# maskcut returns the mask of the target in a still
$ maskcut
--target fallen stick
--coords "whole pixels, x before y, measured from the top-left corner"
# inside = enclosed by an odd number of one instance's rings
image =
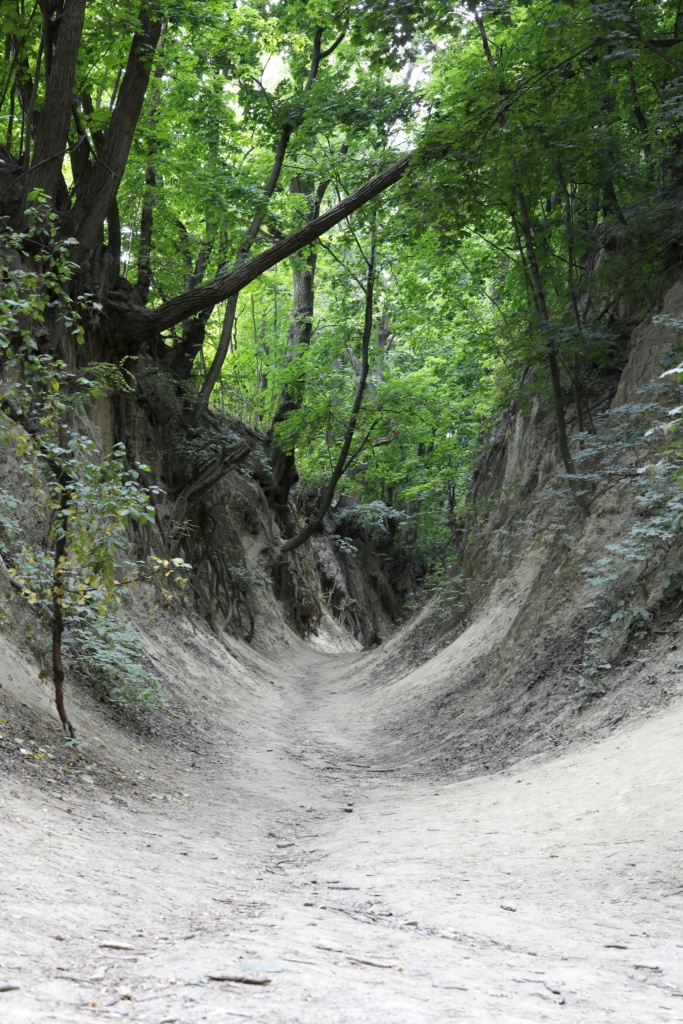
[[[213,981],[230,982],[253,985],[267,985],[271,983],[272,979],[264,976],[255,974],[251,975],[228,972],[222,973],[208,974],[207,978]]]
[[[359,964],[366,965],[377,968],[393,969],[395,965],[386,963],[383,963],[367,959],[358,958],[349,955],[348,958],[351,962]]]

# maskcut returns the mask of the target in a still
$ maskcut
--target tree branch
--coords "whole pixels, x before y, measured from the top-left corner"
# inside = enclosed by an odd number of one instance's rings
[[[662,51],[661,47],[640,36],[636,36],[642,44],[644,46],[669,64],[680,73],[683,74],[683,66],[678,62]]]
[[[339,34],[339,35],[335,41],[327,48],[320,53],[321,59],[325,59],[333,53],[341,43],[345,37],[346,33],[346,29]]]
[[[245,441],[241,441],[232,448],[224,448],[216,459],[203,468],[199,473],[182,488],[175,501],[173,515],[176,522],[183,522],[188,504],[192,501],[196,501],[209,491],[222,477],[242,463],[251,455],[251,450]]]
[[[174,297],[153,310],[137,307],[111,299],[107,302],[107,314],[115,321],[118,314],[123,314],[119,328],[122,334],[144,340],[161,331],[169,329],[191,316],[234,295],[266,271],[313,242],[320,236],[401,179],[414,156],[410,153],[370,180],[327,212],[231,272],[216,278],[210,283]]]

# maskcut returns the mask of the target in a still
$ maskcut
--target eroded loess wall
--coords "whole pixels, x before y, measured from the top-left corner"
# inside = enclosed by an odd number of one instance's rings
[[[584,459],[575,439],[574,446],[589,498],[585,511],[570,497],[557,449],[553,416],[538,397],[522,412],[510,406],[485,446],[472,486],[481,508],[463,527],[460,572],[412,622],[384,646],[370,672],[389,680],[394,692],[381,694],[396,710],[397,757],[416,756],[423,748],[426,766],[432,762],[456,771],[500,767],[524,755],[554,748],[578,736],[609,728],[632,716],[651,713],[683,693],[682,579],[683,543],[674,512],[683,497],[679,483],[668,483],[668,499],[647,498],[661,491],[657,467],[672,437],[656,430],[645,440],[646,431],[667,419],[667,410],[680,402],[679,385],[660,380],[663,369],[680,361],[679,332],[674,322],[683,320],[683,282],[672,285],[656,315],[666,322],[647,319],[633,331],[623,368],[594,416],[598,436],[584,440]],[[636,541],[640,557],[622,557]]]

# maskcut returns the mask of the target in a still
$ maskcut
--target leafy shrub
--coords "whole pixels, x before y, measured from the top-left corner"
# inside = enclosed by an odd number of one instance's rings
[[[9,553],[21,532],[21,526],[15,515],[16,510],[21,506],[22,502],[3,488],[0,488],[0,555],[5,556]]]
[[[367,504],[361,504],[335,509],[333,513],[334,520],[338,526],[353,530],[362,530],[372,535],[386,531],[390,522],[400,524],[406,521],[408,515],[378,500]]]
[[[611,667],[611,654],[628,633],[644,636],[652,616],[648,608],[649,592],[644,580],[647,574],[666,565],[669,553],[679,541],[683,524],[683,491],[680,484],[680,420],[673,419],[681,408],[668,408],[671,391],[653,383],[640,389],[639,397],[654,397],[660,401],[636,401],[611,410],[603,419],[601,436],[589,438],[577,461],[590,460],[596,487],[621,484],[623,498],[630,500],[636,515],[625,536],[605,544],[603,554],[583,571],[592,592],[587,608],[603,604],[607,617],[588,630],[582,674],[573,698],[581,705],[606,692],[598,677]],[[680,589],[680,565],[664,571],[661,582],[665,590],[672,582]],[[653,426],[653,418],[667,415],[667,423]],[[673,438],[665,448],[660,440],[664,437]],[[677,372],[678,368],[661,375],[665,377]]]
[[[151,708],[165,707],[165,702],[161,693],[161,680],[148,666],[149,660],[136,633],[127,624],[122,624],[107,615],[83,622],[71,629],[65,643],[65,648],[97,691],[109,702],[123,708],[129,709],[137,705],[145,705]]]

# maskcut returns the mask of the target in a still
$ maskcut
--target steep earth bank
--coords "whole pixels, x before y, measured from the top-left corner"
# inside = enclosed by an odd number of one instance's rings
[[[659,312],[634,330],[627,364],[598,404],[597,435],[584,439],[584,459],[578,463],[587,480],[588,510],[583,512],[569,496],[556,449],[552,416],[538,398],[525,411],[509,408],[483,450],[472,487],[485,509],[464,523],[460,574],[405,628],[390,639],[380,655],[391,679],[406,687],[408,666],[422,666],[432,683],[417,715],[408,704],[398,716],[397,733],[426,759],[460,772],[505,767],[519,757],[560,747],[596,730],[608,731],[624,721],[675,702],[683,691],[683,659],[677,630],[683,606],[680,571],[683,559],[677,486],[667,494],[656,473],[668,436],[650,428],[668,420],[668,409],[681,403],[679,387],[660,378],[663,369],[680,361],[679,323],[683,317],[683,285],[677,282],[666,295]],[[426,749],[423,740],[425,722],[434,723],[432,748]],[[467,656],[460,655],[457,639],[465,630]]]

